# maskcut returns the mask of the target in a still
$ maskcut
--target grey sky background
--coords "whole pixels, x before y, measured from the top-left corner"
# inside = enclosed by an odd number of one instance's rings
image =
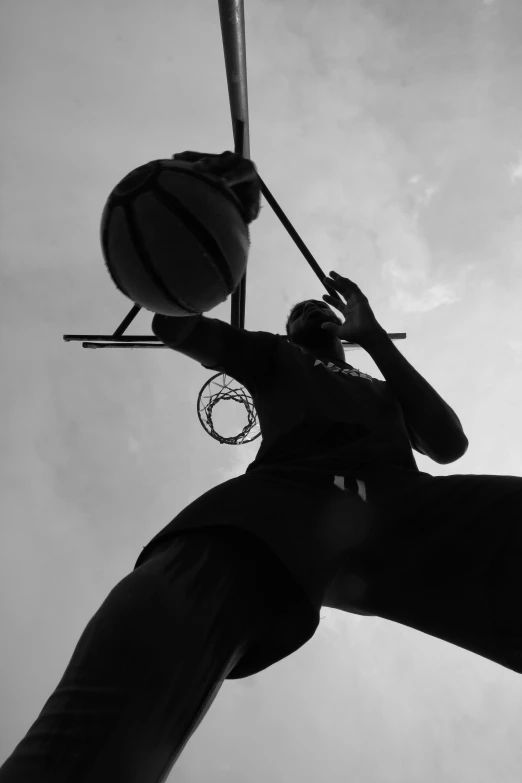
[[[0,583],[0,764],[23,737],[60,679],[83,629],[114,585],[131,570],[143,546],[184,507],[215,485],[244,472],[261,443],[222,447],[202,430],[195,408],[199,391],[212,374],[186,357],[167,350],[87,350],[62,340],[63,333],[112,333],[133,305],[115,289],[104,267],[99,238],[101,212],[109,192],[126,173],[145,162],[186,150],[221,152],[233,146],[217,1],[19,1],[2,3],[0,14],[1,179],[0,184],[0,427],[2,432]],[[434,475],[469,474],[521,475],[522,297],[522,106],[520,95],[522,8],[518,0],[396,1],[374,0],[245,0],[252,159],[270,190],[324,270],[335,270],[358,283],[386,331],[408,333],[398,348],[459,415],[471,446],[458,463],[441,466],[416,453],[419,468]],[[250,679],[225,683],[204,722],[186,748],[168,780],[186,783],[344,782],[365,783],[514,783],[520,779],[521,676],[478,656],[398,624],[324,609],[318,633],[297,653]],[[290,306],[303,298],[320,298],[324,291],[267,202],[252,228],[245,328],[282,334]],[[217,429],[236,432],[243,416],[222,402],[216,412]],[[365,351],[347,352],[347,362],[379,378],[383,378]],[[142,310],[129,332],[150,335],[152,314]],[[230,322],[230,300],[210,314]]]

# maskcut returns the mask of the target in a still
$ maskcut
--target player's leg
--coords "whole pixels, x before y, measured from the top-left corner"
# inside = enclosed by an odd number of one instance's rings
[[[379,534],[366,552],[350,553],[329,591],[324,605],[348,612],[368,613],[403,624],[462,647],[522,674],[522,478],[513,476],[473,475],[434,476],[399,474],[390,479],[377,477],[366,483],[367,494],[366,503]]]
[[[0,783],[159,783],[166,779],[173,765],[208,710],[228,674],[241,659],[261,613],[259,565],[255,554],[243,541],[236,547],[217,532],[208,529],[182,534],[118,583],[86,626],[62,678],[33,725],[0,769]]]
[[[506,542],[493,567],[486,578],[492,594],[492,602],[494,615],[498,624],[499,632],[506,657],[506,666],[522,674],[522,490],[520,496],[513,498],[508,511],[511,522],[510,529]]]

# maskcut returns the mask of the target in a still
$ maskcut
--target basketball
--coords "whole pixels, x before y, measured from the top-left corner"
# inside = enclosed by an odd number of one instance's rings
[[[134,303],[156,314],[179,317],[195,316],[211,310],[226,300],[239,285],[246,271],[250,241],[248,222],[255,218],[231,184],[246,181],[245,174],[239,177],[229,176],[229,182],[219,174],[237,168],[237,160],[255,170],[253,163],[231,152],[204,158],[205,153],[182,153],[170,159],[154,160],[133,170],[119,182],[111,192],[104,207],[101,220],[101,245],[106,268],[117,289]]]

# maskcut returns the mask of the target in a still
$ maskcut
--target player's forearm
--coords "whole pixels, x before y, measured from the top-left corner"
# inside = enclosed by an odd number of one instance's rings
[[[415,432],[429,456],[436,461],[443,464],[454,461],[464,454],[469,444],[457,415],[423,377],[414,368],[400,352],[384,330],[380,330],[362,343],[363,348],[369,353],[400,403],[408,423]]]

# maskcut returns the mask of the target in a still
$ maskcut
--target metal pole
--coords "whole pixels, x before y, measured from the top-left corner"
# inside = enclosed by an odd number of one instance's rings
[[[244,8],[244,0],[218,0],[227,81],[234,142],[234,151],[246,158],[250,159],[250,142],[246,58],[246,42]],[[247,274],[246,270],[243,278],[231,297],[231,324],[236,327],[245,328],[246,283]]]

